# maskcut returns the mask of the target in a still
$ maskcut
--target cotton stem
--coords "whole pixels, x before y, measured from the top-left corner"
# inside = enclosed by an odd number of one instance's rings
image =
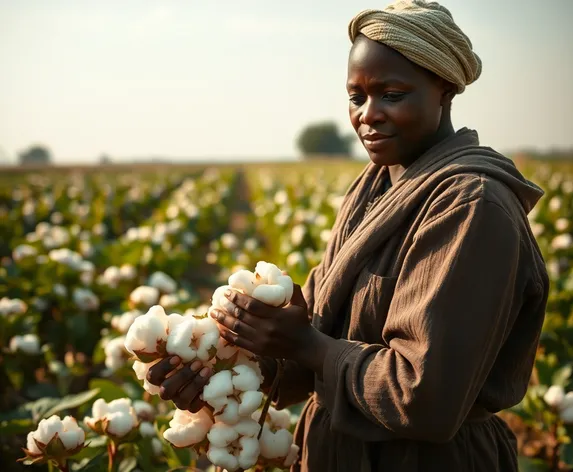
[[[284,368],[283,359],[277,359],[277,372],[272,384],[269,394],[266,400],[259,420],[259,424],[261,427],[258,436],[259,440],[261,436],[263,431],[263,426],[265,422],[268,411],[271,405],[272,400],[275,395],[281,380],[283,374]]]
[[[107,446],[108,454],[108,472],[114,472],[114,461],[117,450],[116,443],[115,445],[114,441],[110,440],[108,443],[108,448]]]

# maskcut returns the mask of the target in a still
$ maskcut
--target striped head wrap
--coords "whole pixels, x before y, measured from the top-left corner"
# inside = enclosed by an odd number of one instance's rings
[[[472,44],[470,40],[455,23],[449,10],[436,2],[427,2],[423,0],[399,0],[381,10],[363,10],[350,21],[348,32],[353,44],[358,35],[362,34],[372,40],[383,44],[397,51],[414,63],[432,72],[457,86],[457,93],[463,93],[465,87],[478,79],[482,69],[481,59],[472,49]]]

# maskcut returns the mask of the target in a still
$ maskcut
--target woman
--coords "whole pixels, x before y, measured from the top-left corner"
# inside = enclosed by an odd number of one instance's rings
[[[215,314],[224,338],[259,355],[269,381],[276,370],[274,359],[285,359],[285,370],[276,400],[278,409],[308,399],[295,434],[302,456],[294,471],[457,471],[517,471],[516,441],[506,424],[494,413],[518,403],[524,395],[532,369],[547,299],[548,279],[540,253],[526,217],[543,193],[538,187],[524,179],[512,162],[489,148],[479,146],[477,133],[464,128],[455,133],[450,114],[452,99],[480,76],[481,63],[469,40],[455,24],[449,11],[436,3],[399,1],[382,11],[363,11],[350,22],[349,32],[353,45],[349,56],[348,81],[350,120],[372,160],[347,192],[322,263],[312,270],[303,289],[297,286],[291,305],[275,309],[239,293],[228,294],[236,309]],[[172,367],[167,360],[152,370],[149,381],[162,386],[162,396],[193,410],[199,407],[197,396],[209,375],[207,368],[198,375],[187,369],[165,381]]]

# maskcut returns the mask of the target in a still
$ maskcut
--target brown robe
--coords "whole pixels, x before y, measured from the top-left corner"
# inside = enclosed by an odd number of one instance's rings
[[[526,393],[547,303],[548,279],[543,260],[526,217],[544,192],[522,176],[510,160],[480,145],[476,132],[464,128],[420,157],[380,199],[388,171],[370,163],[351,186],[340,211],[322,262],[312,270],[303,289],[315,327],[338,340],[328,353],[320,376],[289,360],[277,399],[277,409],[308,399],[294,435],[302,456],[292,471],[483,472],[517,472],[516,439],[505,423],[494,413],[517,404]]]

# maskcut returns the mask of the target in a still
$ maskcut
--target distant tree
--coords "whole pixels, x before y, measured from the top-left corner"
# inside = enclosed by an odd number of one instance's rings
[[[27,150],[19,153],[19,163],[22,165],[49,165],[52,160],[50,152],[46,147],[42,146],[32,146]]]
[[[354,138],[352,135],[342,136],[335,122],[322,122],[308,125],[301,133],[298,138],[297,143],[298,148],[305,158],[320,157],[327,156],[344,157],[351,158],[351,152],[352,142]]]
[[[112,163],[111,158],[106,154],[102,154],[99,159],[99,164],[102,165],[108,165]]]

